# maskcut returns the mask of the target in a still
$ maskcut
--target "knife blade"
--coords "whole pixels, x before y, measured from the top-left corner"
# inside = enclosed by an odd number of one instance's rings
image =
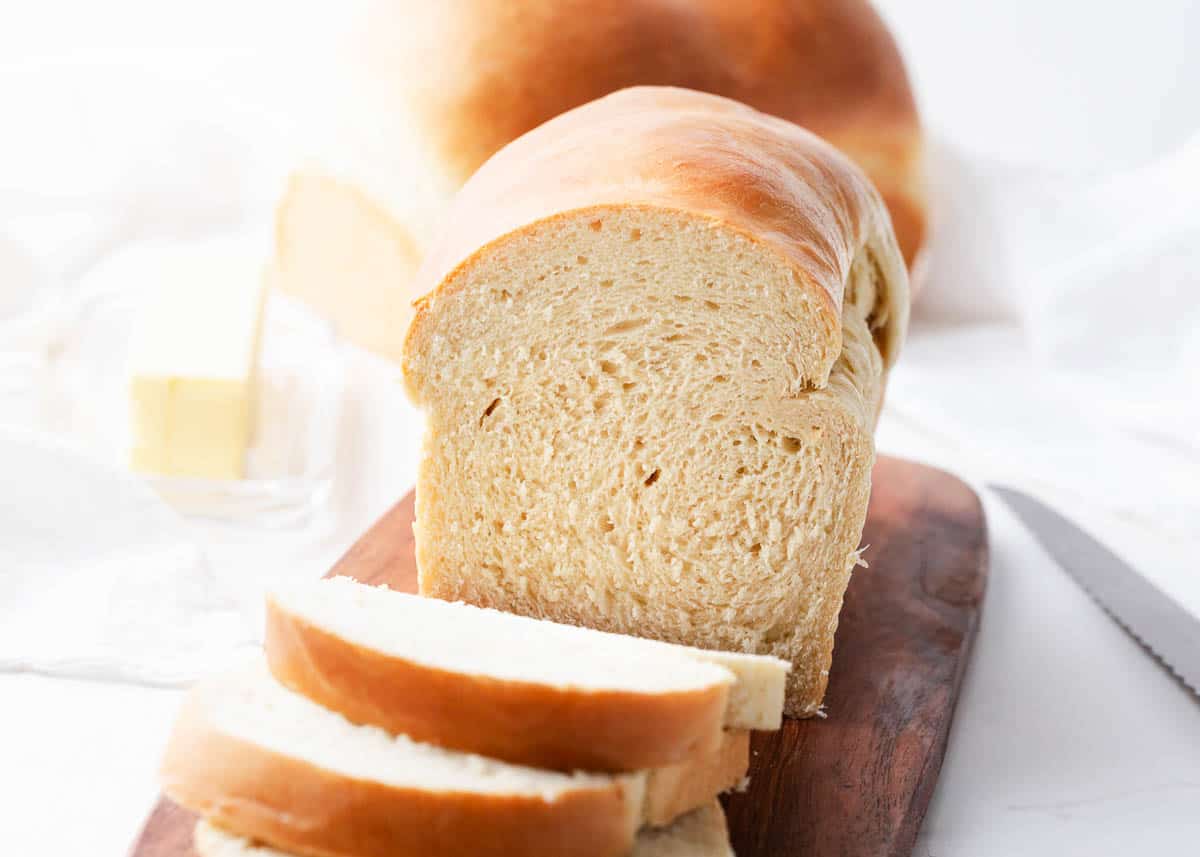
[[[1040,501],[1016,489],[999,485],[988,485],[1006,503],[1048,552],[1097,604],[1181,682],[1195,697],[1200,698],[1200,620],[1093,537],[1062,515]]]

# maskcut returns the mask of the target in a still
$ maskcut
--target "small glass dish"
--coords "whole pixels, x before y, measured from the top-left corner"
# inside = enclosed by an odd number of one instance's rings
[[[272,292],[265,305],[259,363],[256,432],[246,460],[247,478],[235,481],[138,474],[182,514],[275,527],[301,525],[328,500],[332,485],[346,385],[346,365],[342,349],[330,326],[298,303]],[[139,306],[139,289],[95,294],[80,306],[63,339],[53,347],[40,383],[35,429],[45,431],[121,467],[128,468],[130,443],[127,354],[131,331]]]

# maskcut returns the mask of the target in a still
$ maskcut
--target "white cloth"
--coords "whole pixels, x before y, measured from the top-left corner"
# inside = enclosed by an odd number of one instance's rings
[[[919,302],[910,339],[890,382],[879,445],[887,451],[898,428],[923,434],[929,442],[921,454],[976,481],[1018,484],[1046,497],[1127,556],[1141,570],[1200,616],[1200,579],[1191,562],[1200,546],[1200,340],[1200,136],[1147,165],[1110,174],[1082,176],[1040,168],[989,165],[942,147],[934,159],[936,221],[928,291]]]
[[[276,117],[245,104],[228,84],[146,72],[135,60],[102,62],[35,63],[0,79],[0,99],[18,133],[0,139],[0,469],[7,487],[0,498],[0,670],[177,687],[218,668],[261,638],[262,593],[282,580],[320,576],[357,535],[411,484],[420,422],[399,391],[395,368],[361,354],[351,354],[331,499],[303,528],[277,529],[182,519],[138,478],[126,471],[105,436],[126,407],[117,384],[98,393],[63,367],[63,353],[124,345],[87,310],[96,294],[152,287],[137,260],[162,243],[258,244],[266,262],[271,207],[287,160],[263,154],[282,143]],[[391,424],[396,446],[365,461],[358,452],[381,418]]]
[[[0,432],[0,472],[5,473],[5,489],[0,495],[0,670],[48,672],[52,674],[170,684],[186,682],[227,658],[239,646],[254,643],[253,627],[219,583],[192,533],[151,490],[135,478],[51,442],[11,432]]]

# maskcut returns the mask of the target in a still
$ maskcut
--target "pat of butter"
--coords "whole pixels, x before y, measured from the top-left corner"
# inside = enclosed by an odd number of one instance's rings
[[[131,465],[134,469],[166,475],[237,480],[245,476],[245,456],[253,438],[256,406],[256,376],[266,280],[257,261],[210,251],[202,252],[175,251],[157,257],[149,298],[130,342],[130,375]]]

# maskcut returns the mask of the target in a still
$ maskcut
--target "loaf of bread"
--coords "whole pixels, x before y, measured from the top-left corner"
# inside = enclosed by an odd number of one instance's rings
[[[680,818],[667,828],[647,830],[638,835],[628,857],[733,857],[733,852],[729,845],[727,828],[723,810],[715,800]],[[194,844],[197,857],[295,857],[287,853],[221,829],[202,819],[195,828]],[[515,853],[507,857],[518,857]]]
[[[168,796],[225,830],[299,854],[326,857],[456,857],[460,855],[625,856],[643,824],[670,821],[668,811],[685,812],[711,802],[716,790],[727,788],[746,773],[732,769],[730,759],[745,761],[744,735],[731,734],[719,750],[688,761],[689,770],[612,775],[576,772],[568,774],[524,767],[431,746],[369,726],[359,726],[278,684],[262,664],[199,685],[189,694],[168,745],[161,778]],[[714,791],[697,795],[692,780],[712,784]]]
[[[765,708],[760,704],[729,710],[730,689],[740,681],[734,672],[705,659],[697,650],[549,622],[367,586],[345,577],[286,586],[268,598],[265,649],[271,671],[282,684],[359,724],[372,725],[419,741],[523,765],[561,770],[628,771],[672,765],[718,750],[725,728],[774,728],[780,715],[785,663],[764,663],[749,676],[751,684],[740,697],[776,700],[769,718],[750,716]],[[731,784],[727,782],[702,796],[707,798]]]
[[[866,176],[831,146],[794,125],[717,96],[669,88],[634,88],[606,97],[553,119],[501,150],[466,184],[417,276],[423,292],[403,353],[406,389],[428,418],[417,488],[416,550],[422,594],[560,621],[708,648],[772,654],[791,662],[786,711],[795,716],[815,714],[823,697],[843,593],[856,563],[870,486],[874,426],[887,368],[897,355],[907,322],[907,278],[886,211]]]
[[[341,45],[338,69],[348,79],[335,86],[338,133],[310,165],[294,174],[278,209],[277,284],[334,318],[345,335],[385,356],[397,357],[411,295],[404,287],[454,192],[486,159],[505,144],[556,115],[621,88],[646,84],[680,86],[727,96],[809,128],[845,152],[867,172],[889,207],[902,251],[910,264],[917,262],[926,236],[926,194],[922,172],[922,141],[917,112],[902,60],[888,31],[867,0],[523,0],[458,0],[446,4],[409,0],[368,0],[355,6],[363,12]]]

